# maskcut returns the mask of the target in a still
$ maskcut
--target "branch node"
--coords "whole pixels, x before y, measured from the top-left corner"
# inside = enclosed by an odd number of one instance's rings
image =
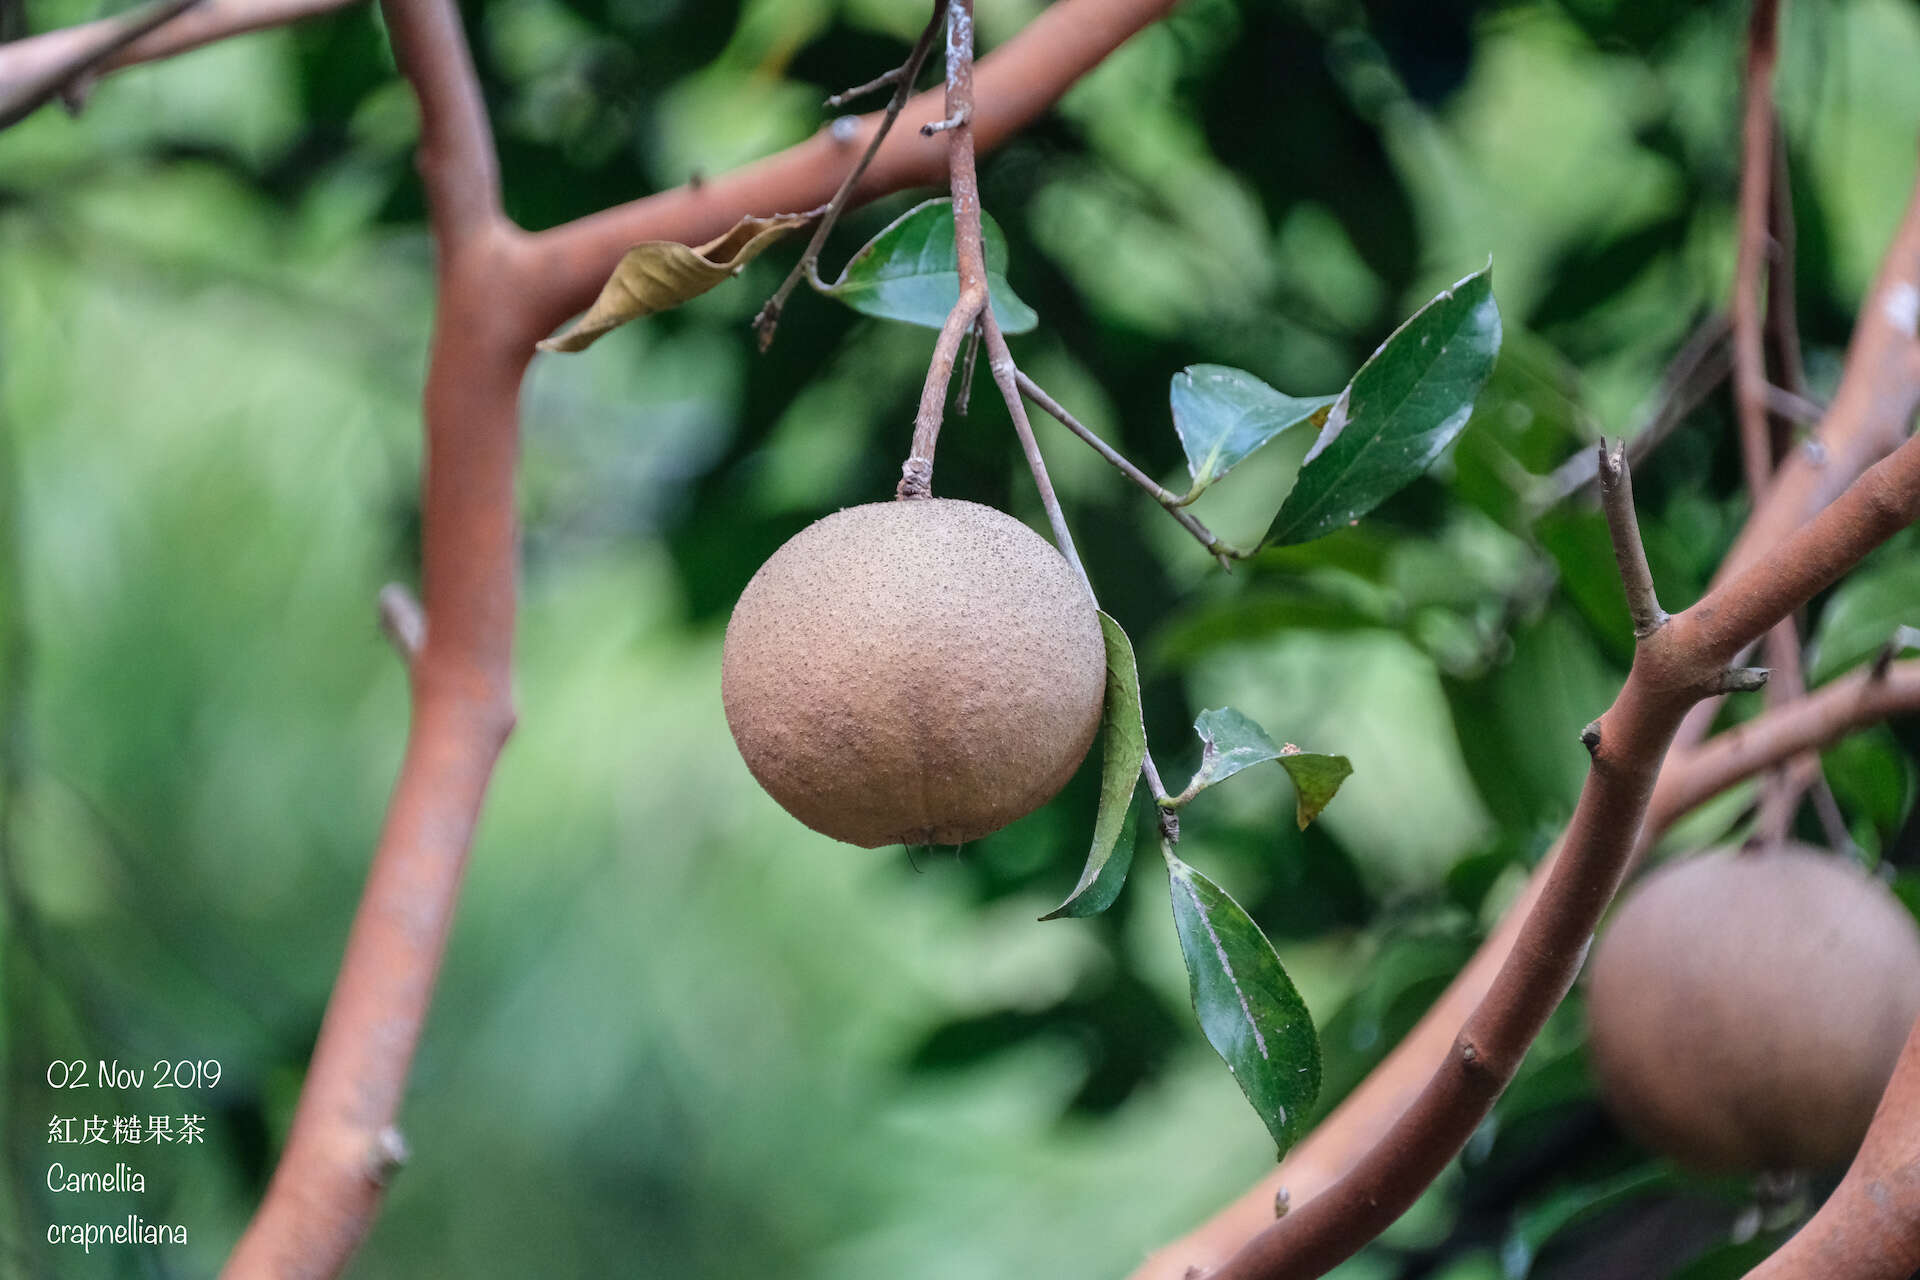
[[[902,465],[902,477],[896,489],[896,497],[903,500],[908,499],[931,498],[932,461],[924,457],[912,456]]]
[[[962,127],[969,122],[971,115],[971,107],[964,104],[944,120],[930,122],[921,126],[920,133],[926,137],[932,137],[940,133]]]
[[[62,107],[70,117],[77,118],[82,114],[93,91],[98,83],[98,75],[90,70],[80,74],[62,88],[59,95]]]
[[[1713,685],[1712,692],[1719,693],[1752,692],[1760,689],[1767,684],[1770,674],[1769,669],[1754,667],[1732,667],[1721,672]]]
[[[824,105],[829,108],[836,109],[870,93],[895,84],[903,77],[904,67],[896,67],[883,73],[867,83],[844,90],[827,98]]]
[[[1579,736],[1581,742],[1591,755],[1597,754],[1602,738],[1600,720],[1594,720],[1584,727]]]
[[[1896,657],[1902,652],[1920,646],[1920,629],[1910,626],[1903,625],[1895,628],[1894,633],[1875,655],[1870,668],[1871,678],[1876,681],[1884,679]]]
[[[1492,1062],[1488,1061],[1476,1042],[1464,1030],[1456,1041],[1456,1055],[1462,1071],[1468,1076],[1488,1080],[1499,1080],[1502,1074]]]
[[[395,1126],[386,1126],[381,1129],[375,1137],[369,1163],[369,1175],[376,1186],[385,1187],[410,1158],[410,1148],[404,1137]]]
[[[376,597],[380,628],[406,663],[410,665],[418,656],[425,643],[426,617],[418,600],[405,585],[395,582],[383,586]]]

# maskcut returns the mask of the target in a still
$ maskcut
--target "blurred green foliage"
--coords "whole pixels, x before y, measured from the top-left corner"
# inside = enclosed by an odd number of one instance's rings
[[[1164,886],[1145,874],[1099,919],[1035,923],[1072,885],[1093,827],[1098,764],[1040,813],[951,857],[856,853],[801,830],[752,785],[718,705],[718,638],[739,588],[778,543],[821,513],[892,489],[931,337],[798,295],[770,354],[756,357],[746,323],[798,251],[787,245],[693,305],[611,334],[587,357],[539,359],[525,393],[525,605],[518,653],[521,724],[493,790],[404,1120],[414,1150],[354,1276],[1115,1277],[1257,1177],[1272,1149],[1193,1024]],[[1188,811],[1181,855],[1233,894],[1273,938],[1322,1030],[1328,1107],[1379,1058],[1461,964],[1570,812],[1585,762],[1575,736],[1617,687],[1631,642],[1597,514],[1579,497],[1538,512],[1539,480],[1606,431],[1632,430],[1666,360],[1730,287],[1742,5],[1610,0],[1191,0],[1076,86],[1053,115],[983,163],[984,200],[1010,240],[1009,280],[1042,320],[1015,348],[1034,379],[1174,489],[1186,488],[1167,380],[1198,360],[1241,366],[1294,397],[1336,391],[1399,318],[1492,256],[1507,343],[1471,426],[1431,474],[1357,526],[1222,573],[1182,531],[1065,434],[1038,427],[1102,600],[1138,645],[1148,732],[1171,779],[1195,764],[1194,713],[1231,703],[1279,738],[1350,757],[1356,774],[1304,833],[1276,770],[1205,796]],[[406,713],[403,675],[371,624],[375,588],[415,572],[418,389],[431,315],[430,251],[409,159],[416,121],[374,13],[363,7],[109,79],[76,120],[47,109],[0,137],[0,712],[4,714],[6,1275],[209,1275],[255,1203],[286,1126],[398,757]],[[510,211],[535,228],[753,158],[823,124],[822,96],[893,65],[925,16],[906,0],[477,0],[463,5],[499,138]],[[1652,1171],[1593,1101],[1575,997],[1454,1171],[1343,1278],[1730,1274],[1776,1237],[1725,1244],[1751,1189]],[[1852,313],[1906,197],[1920,112],[1920,11],[1897,0],[1790,7],[1779,90],[1801,246],[1797,301],[1816,395],[1832,389]],[[124,1213],[71,1208],[43,1189],[50,1114],[158,1108],[154,1096],[59,1098],[44,1083],[52,1058],[219,1058],[207,1146],[142,1152],[144,1218],[190,1224],[187,1248],[52,1251],[44,1224]],[[1726,404],[1710,398],[1636,478],[1655,577],[1670,605],[1698,594],[1745,510]],[[1915,726],[1859,734],[1823,758],[1864,857],[1914,862]],[[1041,521],[1000,406],[983,393],[943,437],[938,488]],[[1822,678],[1861,658],[1911,604],[1910,538],[1810,613]],[[1256,541],[1309,442],[1291,432],[1208,491],[1195,511],[1231,541]],[[903,193],[849,219],[830,266],[927,193]],[[1033,0],[980,0],[989,47],[1033,16]],[[1694,843],[1742,834],[1739,796],[1688,825]],[[82,0],[29,0],[32,30],[96,16]]]

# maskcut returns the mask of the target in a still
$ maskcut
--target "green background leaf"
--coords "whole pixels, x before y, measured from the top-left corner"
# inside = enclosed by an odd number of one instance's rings
[[[1248,372],[1220,365],[1196,364],[1174,375],[1171,381],[1170,402],[1175,429],[1181,441],[1196,491],[1223,477],[1236,464],[1289,428],[1309,421],[1322,422],[1337,397],[1328,396],[1300,399],[1283,394]]]
[[[1492,370],[1500,344],[1501,322],[1492,293],[1489,266],[1442,293],[1394,332],[1358,371],[1330,417],[1266,536],[1267,543],[1290,544],[1309,541],[1355,521],[1424,472],[1467,423],[1476,398]]]
[[[1305,1129],[1321,1082],[1320,1046],[1309,1013],[1269,941],[1242,908],[1216,884],[1168,851],[1166,855],[1175,922],[1188,971],[1193,1004],[1204,1034],[1228,1066],[1284,1155]]]
[[[1872,656],[1893,639],[1899,626],[1920,626],[1920,558],[1910,546],[1900,555],[1875,557],[1875,563],[1844,581],[1834,592],[1822,613],[1809,660],[1809,681],[1822,683]]]
[[[1080,879],[1064,903],[1040,919],[1089,916],[1105,910],[1118,897],[1133,856],[1135,813],[1131,803],[1144,761],[1146,745],[1135,659],[1130,641],[1119,624],[1102,611],[1099,615],[1107,652],[1107,681],[1102,724],[1103,746],[1102,787],[1091,851]]]
[[[924,202],[892,222],[854,255],[838,279],[820,291],[863,314],[936,329],[941,327],[960,297],[951,199],[941,198]],[[1025,333],[1037,326],[1037,314],[1014,294],[1004,274],[1009,255],[1005,236],[989,214],[982,211],[982,233],[991,305],[1004,333]]]

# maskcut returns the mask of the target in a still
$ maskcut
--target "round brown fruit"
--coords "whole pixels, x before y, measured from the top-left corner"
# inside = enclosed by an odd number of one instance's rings
[[[1748,851],[1719,850],[1660,869],[1629,893],[1599,941],[1588,972],[1590,1050],[1603,1096],[1624,1129],[1651,1148],[1701,1172],[1819,1170],[1846,1162],[1863,1137],[1920,1005],[1920,928],[1890,891],[1848,859],[1790,844]]]
[[[1105,683],[1105,643],[1094,604],[1060,555],[1028,527],[994,508],[957,500],[915,499],[852,507],[817,521],[781,547],[752,578],[729,620],[723,656],[722,689],[727,719],[748,769],[773,798],[808,827],[855,845],[958,844],[983,836],[1034,810],[1059,791],[1083,759],[1100,724]]]

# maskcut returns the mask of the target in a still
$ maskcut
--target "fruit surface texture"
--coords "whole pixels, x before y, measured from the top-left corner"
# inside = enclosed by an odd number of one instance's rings
[[[1624,901],[1598,943],[1589,972],[1590,1046],[1602,1093],[1621,1125],[1650,1147],[1700,1172],[1817,1170],[1844,1164],[1862,1138],[1920,1007],[1920,928],[1888,889],[1848,859],[1787,843],[1748,851],[1718,851],[1673,864],[1647,877]]]
[[[823,518],[783,545],[752,578],[731,616],[722,656],[722,694],[729,726],[753,776],[786,810],[817,831],[860,846],[958,844],[981,837],[1032,811],[1059,791],[1083,759],[1099,727],[1105,687],[1105,644],[1094,604],[1059,553],[1026,525],[995,509],[966,501],[930,498],[861,505]]]

